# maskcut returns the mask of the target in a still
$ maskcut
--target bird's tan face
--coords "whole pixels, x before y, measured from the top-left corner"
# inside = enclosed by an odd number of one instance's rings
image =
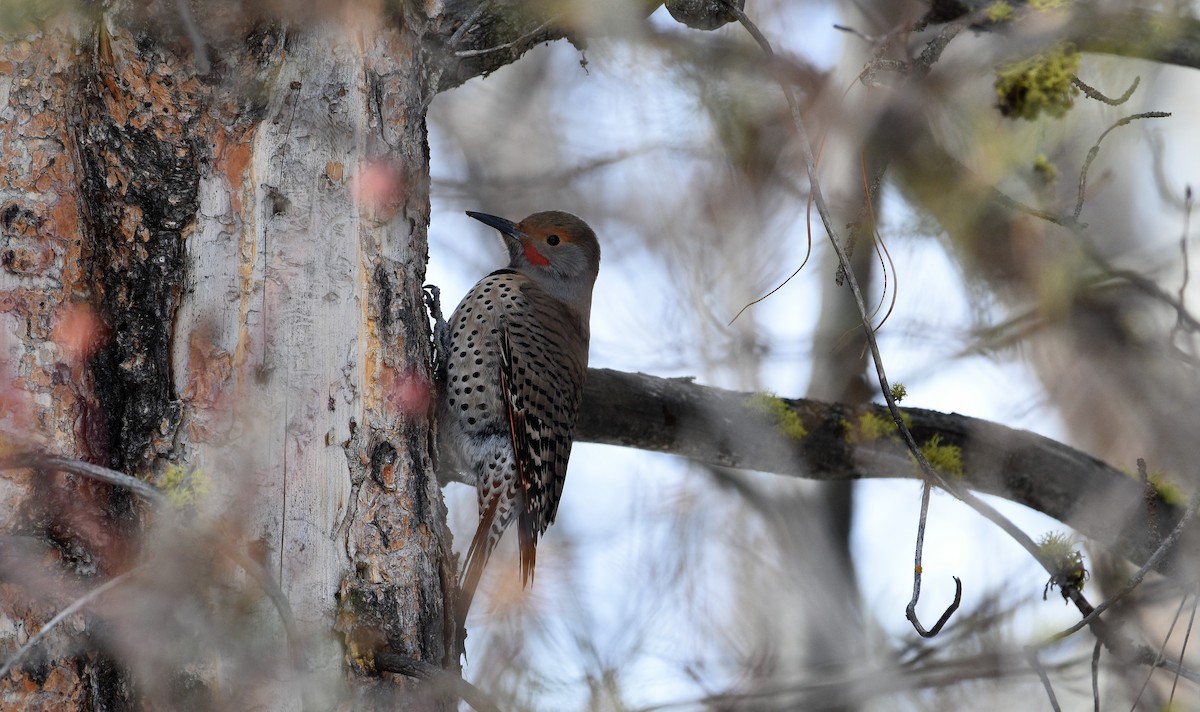
[[[533,267],[546,269],[566,278],[594,278],[599,266],[599,246],[591,229],[579,219],[564,213],[536,213],[517,224],[517,239],[526,262]]]
[[[590,302],[590,292],[599,270],[600,248],[594,233],[584,221],[566,212],[550,211],[536,213],[517,223],[492,215],[468,211],[468,215],[498,230],[503,237],[510,256],[510,267],[518,270],[545,286],[558,297],[568,301]]]

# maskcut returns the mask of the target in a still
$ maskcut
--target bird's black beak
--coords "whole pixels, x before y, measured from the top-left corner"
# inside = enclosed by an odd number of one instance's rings
[[[496,229],[505,236],[519,241],[524,234],[518,227],[516,223],[506,219],[488,214],[472,211],[466,211],[467,215]]]

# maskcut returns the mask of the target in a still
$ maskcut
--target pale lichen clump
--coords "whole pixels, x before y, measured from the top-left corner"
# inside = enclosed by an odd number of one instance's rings
[[[1044,600],[1052,588],[1060,588],[1064,598],[1068,598],[1068,589],[1072,588],[1081,591],[1090,574],[1083,564],[1083,556],[1073,544],[1068,536],[1059,532],[1048,532],[1038,542],[1039,551],[1048,563],[1052,575],[1044,588],[1043,596]]]
[[[1010,3],[1005,0],[998,0],[987,7],[984,12],[985,17],[989,22],[998,23],[1007,21],[1013,19],[1015,12],[1014,8]]]
[[[1049,187],[1055,183],[1059,174],[1057,166],[1044,154],[1039,154],[1035,158],[1032,167],[1034,178],[1040,186]]]
[[[1061,43],[1032,57],[1005,64],[998,68],[995,84],[999,110],[1006,117],[1034,120],[1044,113],[1052,117],[1061,117],[1073,106],[1074,98],[1079,92],[1073,83],[1081,65],[1081,53],[1070,43]]]
[[[159,480],[158,486],[174,509],[183,509],[196,506],[211,490],[211,482],[207,475],[201,470],[191,470],[172,464],[164,470]]]

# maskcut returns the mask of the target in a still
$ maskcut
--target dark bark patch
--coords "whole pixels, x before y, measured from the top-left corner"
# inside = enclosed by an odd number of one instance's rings
[[[155,61],[152,47],[139,47],[145,65],[121,67],[119,81],[103,75],[116,69],[99,67],[96,74],[80,76],[75,126],[81,169],[81,191],[87,208],[84,223],[85,253],[96,283],[95,305],[111,337],[89,362],[100,412],[106,420],[106,451],[97,454],[112,467],[129,472],[142,471],[169,446],[181,412],[172,377],[170,351],[173,321],[187,278],[184,234],[197,215],[200,167],[207,157],[196,134],[198,118],[202,113],[199,101]],[[176,103],[170,107],[155,103],[164,100]]]

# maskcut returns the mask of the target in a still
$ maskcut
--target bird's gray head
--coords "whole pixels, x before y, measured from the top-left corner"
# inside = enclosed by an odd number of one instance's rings
[[[579,308],[585,317],[590,309],[591,292],[599,270],[600,248],[594,232],[583,220],[571,214],[560,211],[537,212],[517,223],[491,215],[469,211],[468,215],[497,229],[503,237],[510,256],[509,267],[527,276],[552,295]]]

